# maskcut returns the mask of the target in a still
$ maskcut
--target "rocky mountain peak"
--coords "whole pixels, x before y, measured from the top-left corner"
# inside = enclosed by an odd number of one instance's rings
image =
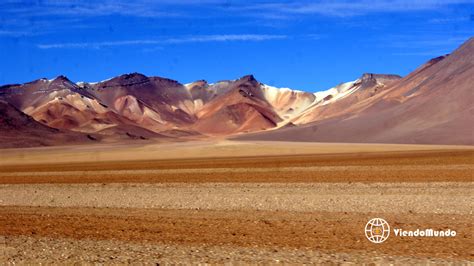
[[[376,86],[381,84],[383,85],[387,85],[393,82],[402,78],[401,76],[392,74],[381,74],[369,73],[365,73],[359,78],[360,82],[361,89],[372,88]]]
[[[249,74],[250,75],[246,75],[240,78],[239,81],[250,82],[257,82],[257,81],[253,75]]]
[[[52,82],[64,82],[73,83],[72,81],[67,78],[67,77],[63,75],[61,75],[57,76],[54,80],[53,78]]]

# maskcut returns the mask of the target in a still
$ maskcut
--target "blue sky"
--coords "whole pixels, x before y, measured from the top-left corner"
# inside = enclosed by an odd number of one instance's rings
[[[405,75],[429,59],[450,52],[474,34],[474,0],[443,0],[343,1],[297,1],[165,0],[161,1],[141,0],[92,1],[60,0],[11,1],[1,0],[0,5],[0,84],[27,82],[42,77],[51,78],[62,74],[74,81],[99,81],[125,73],[138,72],[148,75],[168,77],[185,83],[200,79],[212,82],[224,79],[234,79],[247,74],[254,74],[259,81],[272,85],[310,91],[319,91],[358,77],[364,72],[400,74]]]

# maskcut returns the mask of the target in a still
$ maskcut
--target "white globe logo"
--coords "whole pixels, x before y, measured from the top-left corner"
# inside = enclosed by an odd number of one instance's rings
[[[383,242],[389,237],[390,233],[390,227],[388,223],[383,219],[379,218],[373,218],[366,224],[365,229],[365,234],[368,240],[374,243],[381,243]]]

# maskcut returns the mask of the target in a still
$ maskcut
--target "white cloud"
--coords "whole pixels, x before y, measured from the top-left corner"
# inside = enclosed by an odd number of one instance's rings
[[[428,51],[416,51],[400,52],[396,52],[392,53],[392,55],[405,56],[425,56],[434,57],[450,53],[445,50],[430,50]]]
[[[9,36],[14,37],[27,36],[34,35],[31,32],[18,30],[0,30],[0,36]]]
[[[384,47],[390,47],[393,55],[408,56],[432,56],[430,57],[438,56],[450,53],[452,51],[468,40],[472,34],[455,36],[451,36],[439,34],[433,35],[398,35],[386,36],[383,38],[376,41]]]
[[[453,4],[472,4],[473,0],[352,0],[328,1],[330,0],[314,1],[305,0],[299,1],[256,1],[200,0],[180,0],[176,1],[162,0],[158,1],[144,0],[131,1],[127,0],[82,1],[74,0],[44,0],[31,3],[23,2],[8,2],[0,3],[0,8],[5,13],[17,16],[35,16],[52,15],[100,16],[117,15],[142,17],[196,16],[192,9],[187,9],[187,7],[215,10],[240,10],[248,13],[227,13],[234,16],[259,14],[263,18],[285,18],[290,14],[317,14],[329,16],[353,16],[379,12],[405,12],[425,10],[441,9]]]
[[[170,44],[188,43],[205,42],[217,42],[240,41],[264,41],[271,40],[286,39],[287,35],[250,34],[226,34],[222,35],[213,35],[193,36],[189,36],[174,38],[170,38],[158,40],[132,40],[114,41],[92,42],[61,43],[45,44],[38,44],[37,47],[41,49],[68,48],[98,48],[116,46],[145,45]]]
[[[465,22],[469,21],[469,17],[467,16],[463,16],[459,17],[448,17],[431,19],[428,21],[429,23],[438,24],[447,24],[452,23]]]
[[[63,0],[61,1],[39,1],[31,3],[24,2],[20,2],[16,4],[7,3],[0,4],[0,8],[2,8],[4,13],[16,16],[27,17],[43,16],[47,15],[66,16],[74,15],[81,16],[93,16],[116,15],[122,15],[146,17],[161,16],[169,16],[173,14],[171,12],[167,12],[160,6],[144,3],[147,1],[73,1]]]
[[[172,38],[165,40],[165,43],[176,43],[199,42],[215,42],[236,41],[262,41],[280,39],[284,39],[288,37],[284,35],[279,35],[257,34],[228,34],[226,35],[216,35],[200,36],[180,38]]]
[[[356,0],[352,1],[307,1],[277,2],[249,5],[242,5],[236,9],[252,11],[259,11],[263,13],[268,13],[280,15],[287,14],[318,14],[328,16],[346,17],[350,16],[365,15],[371,13],[405,12],[440,9],[453,4],[473,3],[473,0],[420,0],[416,1],[410,0],[380,0],[376,1],[370,0]]]

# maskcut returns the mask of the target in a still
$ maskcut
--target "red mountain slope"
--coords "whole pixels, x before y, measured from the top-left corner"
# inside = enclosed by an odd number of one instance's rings
[[[406,77],[388,87],[381,93],[370,99],[371,103],[367,104],[363,101],[350,108],[351,112],[342,112],[337,116],[294,128],[278,130],[272,132],[243,136],[242,139],[285,140],[334,142],[364,142],[450,144],[474,144],[474,96],[473,92],[474,76],[474,37],[448,56],[433,60],[422,66]]]

